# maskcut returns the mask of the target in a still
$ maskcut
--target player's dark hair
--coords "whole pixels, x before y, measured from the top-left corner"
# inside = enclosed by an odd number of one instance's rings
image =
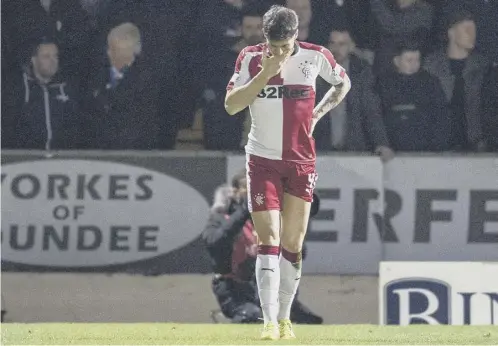
[[[295,11],[291,9],[282,6],[274,5],[263,15],[263,32],[267,39],[275,41],[284,40],[288,39],[294,36],[298,29],[298,17]]]

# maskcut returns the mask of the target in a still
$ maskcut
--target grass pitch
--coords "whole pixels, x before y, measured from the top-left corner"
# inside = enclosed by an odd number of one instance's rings
[[[261,325],[201,324],[171,324],[161,323],[139,324],[97,324],[71,323],[27,324],[9,323],[2,325],[1,337],[2,345],[148,345],[191,345],[195,344],[228,345],[266,344],[305,345],[457,345],[498,345],[498,326],[412,326],[406,327],[363,325],[294,326],[298,340],[286,341],[258,341]]]

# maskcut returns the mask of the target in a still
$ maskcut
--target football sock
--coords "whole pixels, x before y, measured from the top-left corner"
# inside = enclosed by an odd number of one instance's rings
[[[278,301],[280,277],[279,258],[279,246],[274,246],[260,245],[258,248],[258,253],[256,263],[256,278],[262,311],[265,324],[269,322],[276,323],[279,306]]]
[[[282,247],[282,254],[280,257],[280,275],[279,298],[279,307],[278,320],[286,319],[290,319],[290,315],[292,304],[300,282],[302,262],[301,253],[293,253],[286,250]]]

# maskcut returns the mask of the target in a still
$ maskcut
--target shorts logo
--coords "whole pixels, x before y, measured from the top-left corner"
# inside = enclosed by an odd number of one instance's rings
[[[311,195],[312,195],[316,185],[316,182],[318,178],[318,174],[316,173],[312,173],[308,174],[308,185],[306,189],[307,192]]]
[[[255,203],[259,206],[261,206],[264,202],[264,195],[260,193],[258,193],[257,195],[256,193],[255,199],[254,197]]]

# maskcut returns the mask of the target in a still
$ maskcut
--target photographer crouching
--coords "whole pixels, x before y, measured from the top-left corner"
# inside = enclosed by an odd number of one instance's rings
[[[234,323],[259,323],[262,319],[262,313],[258,296],[258,292],[255,275],[255,270],[258,242],[256,233],[253,226],[247,204],[247,184],[245,170],[233,176],[231,186],[223,185],[216,190],[209,220],[203,232],[202,236],[210,255],[215,275],[212,282],[212,288],[223,314]],[[321,324],[324,320],[313,313],[298,301],[297,293],[291,311],[291,321],[295,323],[308,324]],[[312,217],[318,212],[319,206],[318,196],[314,195],[310,216]],[[306,247],[304,243],[302,255],[304,260],[306,256]]]

